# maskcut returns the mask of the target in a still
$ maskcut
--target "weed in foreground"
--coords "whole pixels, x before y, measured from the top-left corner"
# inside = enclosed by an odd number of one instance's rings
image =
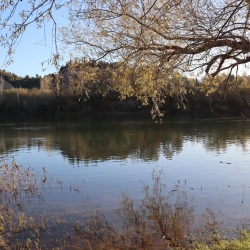
[[[140,200],[134,200],[124,193],[119,207],[114,214],[115,218],[111,223],[102,211],[97,211],[80,218],[76,223],[68,222],[63,215],[53,215],[45,213],[37,218],[28,216],[25,208],[30,200],[36,198],[42,201],[42,193],[49,178],[45,167],[41,178],[33,172],[32,168],[24,169],[13,160],[10,166],[3,162],[0,168],[0,249],[8,250],[13,249],[52,249],[99,250],[103,249],[114,250],[138,250],[142,249],[153,250],[163,250],[168,249],[185,250],[189,249],[200,250],[210,249],[215,250],[227,250],[250,249],[250,232],[246,229],[232,230],[229,238],[224,230],[219,227],[215,215],[211,209],[207,209],[201,220],[202,222],[200,228],[195,228],[194,223],[195,214],[185,189],[185,182],[180,189],[180,183],[169,191],[166,186],[161,180],[161,173],[152,172],[154,184],[152,188],[144,184],[143,190],[144,198]]]

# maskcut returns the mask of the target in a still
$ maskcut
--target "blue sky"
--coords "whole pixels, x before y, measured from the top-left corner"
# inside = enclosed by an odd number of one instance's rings
[[[55,47],[53,43],[52,30],[52,22],[46,22],[44,27],[37,29],[36,24],[33,24],[26,29],[22,38],[13,55],[14,62],[8,66],[4,66],[4,60],[7,54],[7,49],[0,47],[0,56],[1,54],[0,63],[0,69],[4,69],[7,71],[14,73],[19,76],[26,76],[24,75],[34,76],[37,74],[43,76],[47,74],[56,72],[56,68],[51,66],[46,63],[42,66],[42,62],[47,61],[55,51]],[[67,24],[67,22],[60,12],[54,12],[55,16],[58,27]],[[18,19],[14,17],[13,21]],[[26,4],[21,7],[25,8]],[[46,68],[45,72],[42,68]],[[46,33],[46,39],[44,38]]]
[[[43,75],[54,72],[55,68],[50,67],[45,71],[43,73],[42,68],[43,68],[41,63],[49,58],[51,54],[52,45],[51,42],[51,36],[50,32],[47,32],[47,42],[41,41],[43,38],[43,33],[42,29],[38,30],[34,27],[30,27],[24,34],[20,43],[17,48],[15,53],[13,56],[14,62],[6,67],[2,66],[5,57],[1,59],[1,68],[16,74],[16,75],[21,76],[29,75],[30,76],[35,76],[35,74]],[[2,48],[0,50],[0,54],[6,56],[7,51]],[[40,44],[36,44],[40,41]]]

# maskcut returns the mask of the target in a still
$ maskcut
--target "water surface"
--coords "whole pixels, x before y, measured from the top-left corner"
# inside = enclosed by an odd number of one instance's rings
[[[138,201],[144,197],[142,190],[144,184],[153,187],[152,172],[162,171],[162,182],[166,185],[168,193],[183,189],[189,198],[190,205],[195,206],[195,215],[203,214],[207,208],[214,210],[218,220],[229,226],[237,226],[241,220],[247,221],[250,217],[249,211],[250,205],[250,123],[242,118],[229,117],[225,119],[217,118],[165,117],[162,123],[158,123],[146,118],[94,117],[81,119],[27,120],[12,121],[1,120],[0,125],[0,158],[8,163],[13,159],[24,168],[31,166],[38,175],[43,173],[42,167],[46,168],[50,176],[48,192],[44,192],[42,203],[34,200],[29,203],[29,210],[38,214],[47,211],[68,216],[82,213],[88,209],[92,210],[98,208],[107,213],[113,213],[120,203],[123,191],[127,193],[130,197]]]

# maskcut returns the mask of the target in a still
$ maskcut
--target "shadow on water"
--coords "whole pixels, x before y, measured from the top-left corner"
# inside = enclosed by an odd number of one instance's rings
[[[36,199],[46,203],[42,194],[50,191],[51,179],[45,168],[41,177],[37,176],[31,168],[23,169],[13,161],[11,166],[2,162],[0,170],[0,196],[1,202],[0,213],[0,249],[7,249],[121,249],[175,249],[179,248],[186,249],[191,249],[196,246],[197,242],[203,242],[208,245],[223,235],[232,238],[233,230],[227,235],[222,230],[221,225],[217,220],[214,212],[209,208],[198,216],[195,212],[194,197],[190,197],[185,182],[179,182],[173,186],[167,186],[163,181],[163,171],[153,170],[152,175],[153,183],[150,187],[145,183],[142,188],[143,198],[139,199],[132,199],[128,193],[123,192],[117,209],[108,214],[99,209],[86,209],[81,215],[70,215],[45,212],[41,215],[32,210],[32,200]]]

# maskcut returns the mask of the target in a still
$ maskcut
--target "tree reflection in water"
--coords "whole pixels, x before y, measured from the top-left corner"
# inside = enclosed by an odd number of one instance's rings
[[[74,244],[79,245],[86,245],[86,249],[115,249],[167,249],[171,247],[185,246],[189,244],[191,240],[190,236],[194,222],[194,207],[190,205],[190,199],[187,195],[185,188],[185,184],[178,183],[172,190],[168,190],[165,184],[162,183],[162,172],[154,171],[152,175],[154,183],[151,188],[144,184],[143,188],[144,198],[140,200],[134,200],[127,194],[123,192],[120,206],[116,213],[116,219],[114,223],[110,224],[103,212],[98,211],[93,215],[87,218],[82,227],[79,222],[74,227],[76,235],[76,240]]]
[[[0,152],[6,156],[12,154],[17,150],[24,149],[30,150],[35,148],[42,149],[53,153],[57,150],[72,164],[84,162],[86,165],[94,162],[103,161],[114,159],[124,160],[128,158],[135,159],[140,159],[145,162],[150,161],[159,161],[160,154],[171,160],[174,155],[179,154],[184,150],[186,142],[201,144],[207,151],[214,152],[226,152],[232,144],[244,152],[247,152],[250,138],[250,126],[249,122],[235,118],[225,119],[191,119],[186,118],[180,120],[169,117],[166,121],[161,124],[157,124],[147,119],[141,121],[134,119],[103,119],[99,117],[95,119],[71,121],[64,120],[60,123],[54,122],[34,122],[14,123],[7,126],[1,124],[0,137]]]

